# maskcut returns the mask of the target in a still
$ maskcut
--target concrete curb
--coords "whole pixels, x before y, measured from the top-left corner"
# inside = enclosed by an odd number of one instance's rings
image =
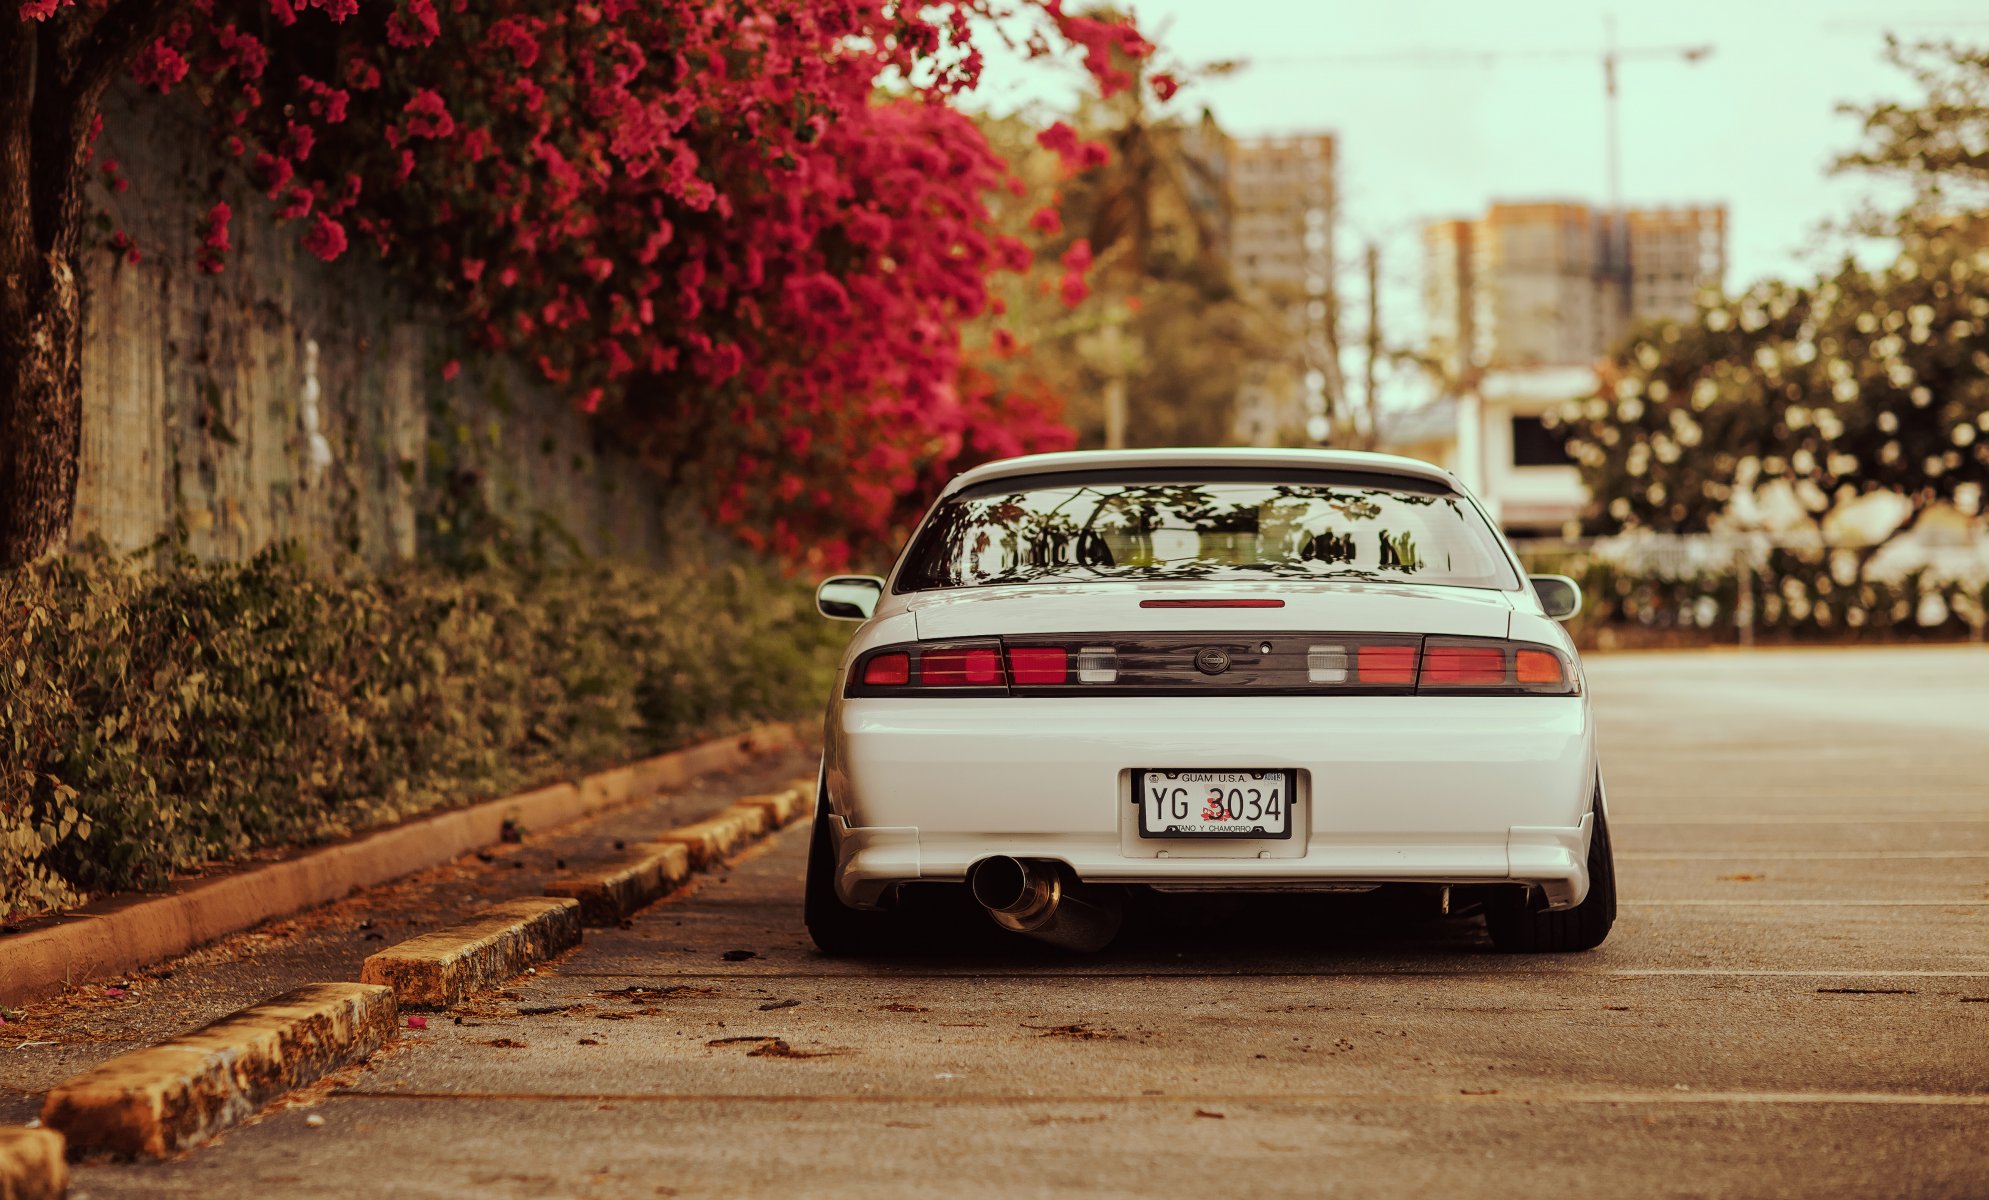
[[[535,897],[503,902],[458,925],[410,939],[366,958],[362,968],[363,983],[389,985],[401,1004],[410,1007],[443,1008],[455,1004],[481,988],[497,984],[583,941],[580,904],[571,898]]]
[[[767,813],[758,807],[736,804],[707,819],[666,831],[655,838],[658,843],[681,845],[687,850],[693,867],[701,869],[723,858],[737,848],[766,830],[768,823]]]
[[[612,926],[669,893],[690,875],[690,856],[684,844],[667,844],[621,864],[551,883],[545,889],[548,896],[570,898],[579,903],[582,922],[589,926]]]
[[[54,1130],[19,1127],[0,1127],[0,1200],[57,1200],[66,1195],[69,1175],[62,1135]]]
[[[342,1067],[361,1062],[395,1036],[398,1018],[395,996],[390,988],[348,983],[308,985],[165,1043],[124,1054],[58,1086],[46,1096],[42,1122],[66,1135],[71,1152],[161,1156],[202,1141],[249,1116],[280,1095]]]
[[[71,983],[118,975],[268,920],[343,897],[351,892],[436,866],[499,841],[507,824],[537,833],[664,788],[677,787],[700,774],[740,765],[756,754],[796,743],[796,727],[777,723],[585,778],[421,819],[286,860],[193,885],[165,897],[124,897],[60,917],[48,924],[0,939],[0,1003],[23,1004],[57,993]]]
[[[738,804],[742,806],[759,807],[768,814],[770,828],[780,828],[790,823],[808,810],[809,802],[813,799],[814,779],[804,781],[797,781],[781,792],[768,795],[742,797]]]

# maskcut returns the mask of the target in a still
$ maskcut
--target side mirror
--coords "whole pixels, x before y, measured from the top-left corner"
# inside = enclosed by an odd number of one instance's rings
[[[1581,588],[1572,578],[1556,575],[1540,575],[1530,577],[1531,584],[1547,615],[1558,621],[1568,621],[1580,612],[1583,600]]]
[[[884,580],[873,576],[836,576],[823,581],[818,588],[816,596],[818,611],[823,615],[832,619],[862,621],[871,617],[880,601],[884,587]]]

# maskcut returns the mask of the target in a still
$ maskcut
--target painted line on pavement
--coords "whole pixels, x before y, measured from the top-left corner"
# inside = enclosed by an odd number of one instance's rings
[[[1932,978],[1989,979],[1989,970],[1901,969],[1613,968],[1587,969],[1572,967],[1564,969],[1353,969],[1303,972],[1264,970],[1204,971],[1159,969],[1143,971],[1076,971],[970,968],[951,971],[909,971],[886,973],[780,971],[723,973],[591,972],[559,971],[560,979],[716,980],[721,981],[798,980],[862,981],[888,985],[911,981],[971,978],[1121,980],[1195,980],[1236,978],[1306,980],[1354,978],[1606,978],[1620,976],[1862,978]]]
[[[1620,907],[1925,907],[1946,908],[1989,907],[1989,900],[1973,899],[1941,900],[1812,899],[1692,899],[1619,900]]]
[[[944,1105],[949,1107],[1135,1104],[1368,1105],[1449,1103],[1472,1104],[1546,1104],[1662,1106],[1707,1105],[1989,1107],[1989,1093],[1910,1093],[1874,1091],[1802,1092],[1696,1091],[1681,1088],[1659,1091],[1561,1092],[1474,1090],[1419,1093],[1216,1093],[1184,1092],[1172,1095],[947,1093],[588,1093],[421,1092],[339,1089],[330,1098],[344,1100],[450,1101],[539,1103],[788,1104]]]
[[[1878,850],[1841,852],[1788,852],[1774,851],[1750,852],[1740,851],[1700,852],[1616,851],[1614,857],[1619,862],[1628,861],[1858,861],[1963,860],[1989,860],[1989,851],[1957,850]]]
[[[1677,976],[1829,978],[1947,978],[1966,979],[1989,978],[1989,971],[1947,970],[1805,969],[1704,968],[1625,968],[1606,972],[1613,977],[1658,977]]]
[[[1900,824],[1989,824],[1989,815],[1979,811],[1944,813],[1895,813],[1864,815],[1782,815],[1724,816],[1720,815],[1645,817],[1611,815],[1609,823],[1612,829],[1629,827],[1713,825],[1724,826],[1771,825]]]

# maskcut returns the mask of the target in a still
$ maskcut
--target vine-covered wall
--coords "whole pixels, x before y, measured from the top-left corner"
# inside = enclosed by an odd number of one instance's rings
[[[213,203],[215,177],[237,174],[207,147],[200,115],[191,103],[127,93],[109,99],[99,158],[109,167],[93,197],[104,210],[87,279],[82,456],[74,539],[128,552],[183,532],[187,549],[205,560],[241,560],[274,543],[293,541],[316,557],[356,556],[376,566],[419,557],[449,556],[507,538],[547,540],[641,562],[658,562],[673,549],[664,498],[655,479],[617,447],[597,445],[589,420],[511,364],[467,351],[445,321],[396,292],[383,266],[356,253],[328,266],[302,249],[300,224],[276,225],[269,201],[239,185],[221,187],[233,212],[225,267],[217,274],[200,270],[201,214]],[[112,247],[113,230],[128,233],[138,257]]]

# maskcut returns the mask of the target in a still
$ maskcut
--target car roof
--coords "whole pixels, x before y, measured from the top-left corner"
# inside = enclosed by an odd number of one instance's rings
[[[1076,451],[1021,456],[982,464],[955,477],[945,490],[945,495],[990,480],[1039,474],[1105,469],[1144,468],[1284,468],[1346,470],[1397,475],[1442,483],[1461,493],[1465,489],[1449,471],[1420,460],[1395,455],[1348,450],[1222,447]]]

